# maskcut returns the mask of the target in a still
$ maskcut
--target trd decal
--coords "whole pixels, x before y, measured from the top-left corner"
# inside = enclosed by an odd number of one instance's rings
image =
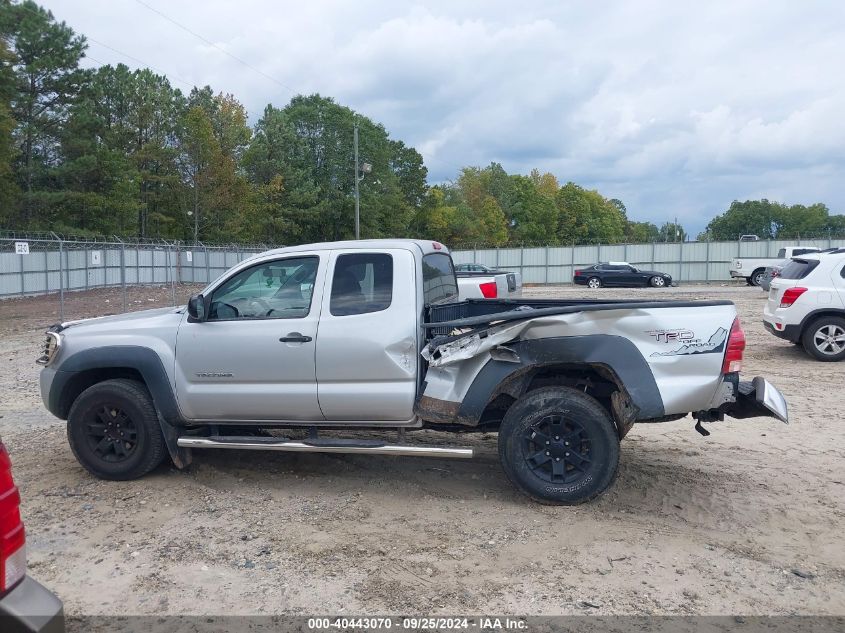
[[[661,356],[690,355],[696,354],[719,353],[723,351],[728,335],[728,331],[724,328],[720,328],[711,335],[707,341],[703,341],[698,338],[694,338],[694,334],[686,330],[681,330],[665,332],[661,331],[663,333],[670,334],[673,332],[687,333],[692,334],[692,338],[676,338],[664,339],[665,342],[673,341],[677,341],[682,344],[672,350],[664,352],[653,352],[650,357]],[[656,333],[649,332],[652,336]],[[656,340],[661,341],[660,336]]]
[[[684,341],[682,342],[696,340],[694,332],[684,329],[677,329],[675,330],[657,330],[647,331],[646,333],[655,338],[657,342],[668,343],[676,341]]]

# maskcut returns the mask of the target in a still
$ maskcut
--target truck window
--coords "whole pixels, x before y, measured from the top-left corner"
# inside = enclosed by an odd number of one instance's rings
[[[356,315],[381,311],[386,309],[390,306],[392,299],[393,273],[393,260],[391,255],[383,253],[358,253],[341,255],[336,260],[332,282],[330,302],[330,313],[335,316],[343,316]]]
[[[785,259],[787,257],[786,254],[786,248],[782,248],[778,250],[777,258],[781,259]]]
[[[213,293],[209,313],[209,320],[226,320],[280,318],[303,318],[308,315],[319,261],[317,257],[309,256],[270,261],[255,265],[239,272],[220,285]]]
[[[807,259],[809,260],[797,259],[793,259],[781,270],[780,279],[797,280],[805,278],[819,263],[819,260]]]
[[[457,283],[451,258],[443,253],[432,253],[424,256],[422,261],[423,277],[424,303],[428,305],[444,302],[449,299],[454,299],[458,296]]]

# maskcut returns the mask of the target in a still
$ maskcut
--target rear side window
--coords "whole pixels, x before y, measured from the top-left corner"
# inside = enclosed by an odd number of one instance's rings
[[[785,248],[781,248],[778,252],[777,257],[781,259],[787,258],[786,257],[786,250]]]
[[[845,278],[845,265],[840,272],[840,276],[843,278]]]
[[[391,255],[383,253],[358,253],[341,255],[336,260],[332,283],[330,302],[330,313],[335,316],[355,315],[382,311],[390,306],[392,299],[393,271],[393,261]]]
[[[797,280],[805,278],[819,263],[819,260],[814,260],[792,259],[782,270],[780,276],[783,279]]]
[[[448,255],[441,253],[434,253],[424,256],[422,261],[423,277],[424,303],[428,305],[439,303],[451,298],[456,298],[458,293],[457,284],[451,259]]]
[[[817,252],[816,249],[795,249],[793,252],[793,256],[802,255],[804,254]]]

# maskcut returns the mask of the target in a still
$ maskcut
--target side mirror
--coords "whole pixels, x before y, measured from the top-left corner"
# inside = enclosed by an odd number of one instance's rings
[[[207,317],[205,307],[205,301],[202,293],[191,297],[188,302],[187,307],[189,318],[192,322],[204,322]]]

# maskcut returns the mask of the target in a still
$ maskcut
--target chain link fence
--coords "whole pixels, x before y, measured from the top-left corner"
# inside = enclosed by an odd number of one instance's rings
[[[24,233],[0,232],[0,298],[56,294],[59,318],[64,319],[66,293],[101,288],[119,288],[123,312],[129,309],[127,288],[156,285],[168,289],[171,305],[177,305],[177,285],[182,284],[207,284],[243,259],[276,246],[263,244],[252,245],[188,244],[180,241],[99,239],[60,236],[54,233]],[[478,263],[521,272],[524,282],[529,284],[570,283],[575,268],[603,261],[623,261],[642,267],[669,273],[679,282],[725,281],[730,279],[729,268],[732,258],[774,258],[781,247],[793,245],[814,246],[818,248],[845,247],[845,239],[826,235],[810,239],[706,242],[662,242],[642,244],[604,244],[564,246],[477,247],[452,250],[455,263]]]
[[[227,245],[187,244],[179,241],[102,239],[64,237],[53,233],[19,233],[8,232],[0,234],[0,298],[41,295],[57,293],[60,318],[64,318],[65,294],[72,291],[120,287],[124,312],[128,310],[126,288],[145,284],[169,287],[172,306],[177,304],[176,286],[181,283],[206,284],[242,260],[273,247],[269,245]]]

